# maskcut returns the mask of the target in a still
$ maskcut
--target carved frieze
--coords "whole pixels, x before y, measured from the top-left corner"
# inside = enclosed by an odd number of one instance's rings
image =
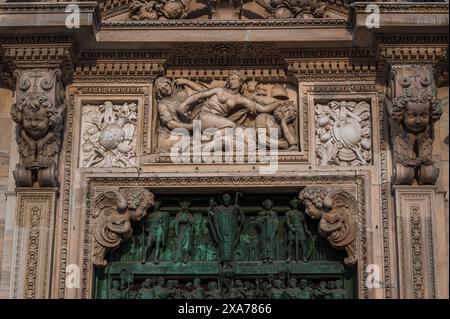
[[[333,101],[326,104],[315,104],[316,152],[319,165],[336,165],[340,166],[353,165],[365,165],[370,164],[372,156],[371,151],[372,146],[371,135],[370,105],[366,102],[342,101]]]
[[[297,129],[298,125],[298,115],[296,97],[293,87],[280,83],[265,83],[245,79],[239,71],[231,71],[228,75],[226,81],[196,82],[183,78],[172,80],[163,76],[155,80],[154,89],[157,104],[158,124],[158,132],[157,151],[169,153],[173,147],[179,144],[185,136],[190,136],[197,128],[202,135],[201,141],[204,147],[209,148],[218,141],[216,137],[218,133],[226,135],[231,131],[233,143],[237,149],[240,145],[244,149],[256,148],[256,135],[261,141],[261,136],[255,132],[263,132],[265,137],[264,148],[276,144],[276,148],[282,150],[299,151],[299,145]],[[241,137],[234,133],[241,131]]]
[[[391,141],[393,145],[395,172],[393,179],[394,184],[413,184],[414,180],[419,184],[435,184],[440,171],[432,158],[432,146],[434,138],[434,123],[438,121],[443,113],[441,103],[436,96],[436,88],[431,66],[405,65],[393,65],[389,86],[386,92],[386,104],[390,117]]]
[[[118,103],[114,104],[110,101],[106,101],[100,105],[84,105],[81,130],[82,137],[80,159],[80,167],[136,167],[136,136],[138,112],[137,104],[133,102]]]
[[[356,238],[358,233],[358,225],[357,221],[358,207],[356,200],[351,194],[343,190],[329,190],[320,186],[309,186],[300,192],[299,197],[306,207],[306,212],[311,218],[320,220],[318,228],[320,235],[327,239],[332,247],[338,250],[344,250],[348,256],[344,259],[344,263],[349,266],[355,264],[358,259],[356,242]]]
[[[284,19],[295,18],[300,19],[321,18],[325,17],[325,10],[327,6],[324,1],[318,0],[282,0],[256,0],[256,4],[257,3],[262,6],[268,11],[270,15],[269,17],[275,19]]]
[[[104,267],[107,263],[105,257],[108,251],[116,249],[120,245],[122,241],[130,237],[132,233],[131,221],[139,221],[147,215],[147,209],[154,205],[154,195],[146,189],[142,188],[127,188],[114,192],[110,191],[102,193],[95,199],[93,215],[93,235],[94,239],[93,252],[93,263],[98,267]]]
[[[328,17],[327,11],[328,7],[325,1],[317,0],[309,0],[305,1],[295,0],[258,0],[254,1],[248,0],[229,0],[225,1],[219,0],[206,1],[196,0],[134,0],[129,3],[128,19],[135,20],[157,20],[180,19],[194,19],[202,17],[213,19],[235,20],[246,19],[304,19],[323,18]],[[339,11],[334,12],[339,12],[338,17],[343,14]]]

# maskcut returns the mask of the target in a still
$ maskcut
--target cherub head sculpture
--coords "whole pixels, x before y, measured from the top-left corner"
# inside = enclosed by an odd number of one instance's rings
[[[18,103],[14,103],[11,110],[12,119],[18,124],[20,129],[24,131],[26,135],[32,140],[37,141],[43,138],[54,128],[61,124],[62,120],[61,115],[50,101],[43,93],[37,92],[32,92],[26,96],[23,100]]]
[[[244,88],[243,85],[245,81],[245,77],[238,71],[237,70],[234,70],[230,71],[226,81],[225,88],[229,89],[232,91],[237,91],[237,92],[242,94],[244,92]]]

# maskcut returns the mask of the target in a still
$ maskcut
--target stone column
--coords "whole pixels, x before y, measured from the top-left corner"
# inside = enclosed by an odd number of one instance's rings
[[[13,250],[12,252],[13,260],[11,276],[10,298],[50,298],[52,259],[55,231],[55,221],[59,182],[59,156],[61,149],[66,108],[65,101],[65,84],[72,73],[72,44],[67,37],[60,39],[56,36],[51,43],[44,43],[45,39],[37,38],[25,39],[25,43],[3,44],[4,58],[16,81],[15,90],[16,101],[11,107],[11,116],[16,125],[16,137],[19,159],[13,173],[16,187],[17,200],[16,206]]]

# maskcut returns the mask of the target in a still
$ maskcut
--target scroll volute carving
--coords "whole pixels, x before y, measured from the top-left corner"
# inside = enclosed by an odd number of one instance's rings
[[[331,246],[337,250],[344,250],[347,256],[343,262],[348,266],[356,265],[357,260],[357,254],[356,237],[358,233],[357,215],[358,211],[357,203],[354,197],[346,191],[337,189],[333,190],[329,190],[320,186],[311,186],[306,188],[300,192],[299,199],[305,204],[306,212],[312,219],[319,219],[318,231],[321,236],[327,239]]]
[[[393,184],[401,184],[412,185],[415,179],[418,184],[435,184],[439,174],[439,170],[436,164],[432,159],[432,146],[434,138],[434,123],[438,121],[443,113],[441,103],[436,96],[436,87],[431,66],[393,66],[389,86],[386,92],[386,104],[390,119],[390,131],[393,150],[394,168]]]
[[[64,100],[64,88],[60,78],[61,72],[57,70],[37,69],[39,70],[20,70],[15,73],[17,80],[16,102],[11,106],[11,114],[13,121],[17,123],[16,136],[20,158],[15,170],[14,175],[17,186],[24,187],[38,186],[43,187],[58,187],[58,157],[62,144],[64,120],[66,108]]]
[[[132,233],[131,221],[139,221],[147,215],[147,209],[154,205],[154,195],[146,189],[140,188],[128,188],[117,191],[108,191],[101,194],[95,200],[93,212],[93,236],[94,240],[93,249],[93,262],[95,266],[100,267],[106,266],[107,262],[105,258],[107,252],[118,248],[122,242],[130,237]]]

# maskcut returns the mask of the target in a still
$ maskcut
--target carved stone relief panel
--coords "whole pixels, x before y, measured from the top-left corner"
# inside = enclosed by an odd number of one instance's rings
[[[330,165],[345,166],[349,165],[354,166],[370,164],[372,159],[371,122],[370,105],[364,101],[360,102],[350,101],[332,101],[325,104],[319,103],[315,104],[315,133],[317,164],[321,166]]]
[[[81,107],[83,111],[81,129],[80,167],[120,167],[124,168],[136,166],[136,149],[137,129],[138,109],[136,101],[117,102],[105,101],[100,104],[86,104]]]
[[[263,149],[275,148],[280,151],[299,152],[301,144],[299,140],[299,117],[296,87],[293,83],[262,81],[247,79],[238,71],[230,71],[223,80],[195,81],[184,78],[171,79],[164,77],[157,78],[154,84],[154,93],[157,111],[157,137],[155,152],[160,153],[169,153],[186,135],[195,137],[195,132],[200,133],[202,151],[217,142],[216,134],[232,134],[232,145],[236,149],[241,145],[246,152],[262,145]],[[264,133],[262,138],[260,132]]]

